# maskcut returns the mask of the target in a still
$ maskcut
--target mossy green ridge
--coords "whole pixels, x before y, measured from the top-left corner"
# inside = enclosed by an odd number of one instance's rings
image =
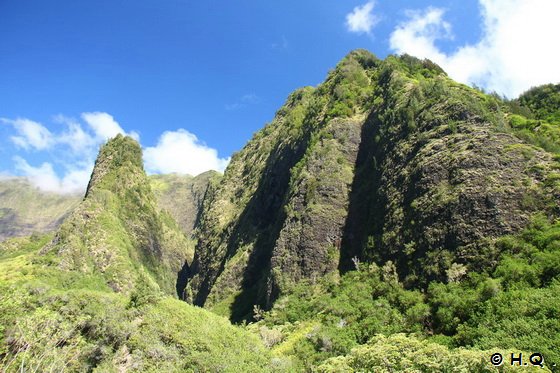
[[[0,241],[13,237],[27,236],[35,233],[40,234],[55,230],[62,222],[72,209],[76,207],[81,200],[83,196],[75,194],[60,194],[42,191],[33,186],[25,178],[17,177],[12,178],[0,179]]]
[[[383,61],[361,49],[346,56],[317,88],[308,87],[295,91],[276,115],[232,160],[220,182],[211,187],[202,208],[191,278],[185,290],[185,299],[230,316],[234,320],[251,319],[254,306],[269,309],[277,298],[303,279],[313,280],[332,272],[353,270],[355,260],[383,265],[391,260],[406,287],[426,287],[430,281],[444,281],[452,268],[464,266],[466,271],[493,270],[500,252],[492,246],[495,239],[518,231],[527,225],[535,212],[543,212],[551,218],[558,215],[560,190],[552,180],[560,168],[554,153],[557,127],[551,124],[547,131],[538,131],[531,121],[520,123],[510,109],[513,105],[453,81],[435,64],[408,56],[390,56]]]
[[[143,169],[141,149],[138,143],[131,138],[118,135],[101,148],[83,201],[62,224],[56,233],[51,243],[43,248],[41,253],[52,260],[52,265],[66,271],[79,271],[86,274],[100,274],[114,291],[131,292],[146,271],[148,280],[152,280],[167,294],[176,294],[177,275],[182,269],[185,263],[191,263],[193,254],[193,246],[169,214],[159,210],[148,179]]]

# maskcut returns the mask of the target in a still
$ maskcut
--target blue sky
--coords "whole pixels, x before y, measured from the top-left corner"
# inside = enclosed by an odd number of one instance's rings
[[[150,173],[169,172],[198,173],[209,168],[223,169],[232,153],[241,149],[254,133],[270,121],[289,93],[298,87],[319,84],[331,68],[352,49],[365,48],[382,58],[391,53],[407,53],[434,60],[456,79],[513,97],[534,85],[559,81],[556,20],[560,10],[558,0],[481,0],[477,1],[407,0],[347,1],[335,0],[287,1],[217,1],[199,2],[180,0],[108,0],[86,1],[0,0],[0,175],[26,175],[41,189],[66,192],[84,190],[99,145],[118,132],[126,133],[138,138],[144,148],[146,168]]]

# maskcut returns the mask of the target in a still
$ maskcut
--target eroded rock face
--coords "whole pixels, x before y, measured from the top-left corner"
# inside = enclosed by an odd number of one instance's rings
[[[549,172],[558,165],[548,153],[515,137],[507,124],[507,116],[496,99],[451,81],[440,68],[428,61],[422,61],[406,56],[380,61],[366,51],[355,51],[345,58],[320,86],[296,91],[268,125],[254,136],[244,149],[234,156],[221,181],[211,187],[203,203],[192,271],[185,292],[185,299],[212,308],[237,320],[250,317],[254,305],[269,307],[280,294],[302,279],[315,279],[333,272],[353,269],[358,261],[393,262],[401,279],[410,286],[420,286],[430,280],[443,278],[453,264],[462,264],[474,269],[492,265],[497,253],[490,248],[494,238],[516,231],[525,226],[533,212],[559,208],[554,199],[558,193],[544,182]]]
[[[474,115],[456,124],[452,132],[446,123],[438,124],[417,120],[418,130],[403,138],[382,135],[382,126],[371,129],[378,140],[378,147],[370,146],[364,151],[371,160],[357,166],[363,169],[370,169],[369,175],[361,177],[356,186],[370,183],[365,190],[358,189],[352,197],[343,247],[358,257],[383,263],[388,260],[395,262],[401,278],[411,285],[442,278],[443,273],[456,261],[478,268],[490,265],[495,256],[482,254],[483,249],[494,238],[515,232],[527,224],[532,213],[544,208],[543,202],[551,199],[542,185],[553,164],[550,154],[524,144],[513,135],[496,131],[492,123]],[[375,113],[371,120],[377,124],[379,119]]]
[[[285,206],[289,212],[285,219],[273,249],[270,266],[273,270],[268,279],[269,287],[267,298],[270,303],[277,295],[285,282],[296,282],[301,279],[321,276],[338,268],[342,238],[353,175],[352,169],[357,157],[363,118],[331,120],[323,130],[325,134],[303,158],[304,165],[298,176],[291,179],[292,187]]]

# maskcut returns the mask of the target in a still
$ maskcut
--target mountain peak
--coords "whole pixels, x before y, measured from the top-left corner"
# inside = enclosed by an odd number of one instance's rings
[[[59,228],[52,243],[43,250],[44,253],[56,253],[54,261],[61,269],[76,270],[91,274],[101,275],[114,290],[127,292],[133,289],[140,280],[147,278],[155,286],[170,294],[176,293],[177,273],[182,270],[185,264],[192,261],[192,249],[186,237],[177,224],[167,213],[160,210],[149,180],[143,169],[141,146],[130,137],[118,135],[101,148],[90,180],[85,198],[81,203]]]
[[[122,190],[122,188],[114,188],[120,183],[128,184],[133,180],[138,178],[138,175],[144,173],[143,169],[142,152],[141,148],[137,141],[128,136],[118,134],[101,147],[98,157],[97,157],[92,175],[86,191],[86,199],[93,189],[98,188],[112,190]]]

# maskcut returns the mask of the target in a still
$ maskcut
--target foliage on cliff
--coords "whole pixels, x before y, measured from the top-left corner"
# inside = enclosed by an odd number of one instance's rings
[[[530,119],[508,113],[508,105],[499,99],[452,81],[437,65],[408,56],[390,57],[382,61],[365,51],[354,51],[347,56],[317,88],[304,88],[292,94],[271,123],[257,133],[244,149],[234,156],[221,181],[212,190],[203,206],[191,279],[185,293],[190,301],[229,315],[235,320],[250,317],[253,304],[269,309],[278,296],[302,279],[313,279],[338,270],[343,272],[352,268],[352,258],[383,265],[389,261],[394,263],[400,280],[408,287],[426,287],[429,282],[445,280],[447,271],[463,265],[469,271],[491,269],[500,253],[491,245],[494,240],[504,235],[517,232],[528,224],[533,214],[540,211],[551,217],[558,213],[559,188],[555,180],[559,167],[555,154],[558,126],[534,126]]]

